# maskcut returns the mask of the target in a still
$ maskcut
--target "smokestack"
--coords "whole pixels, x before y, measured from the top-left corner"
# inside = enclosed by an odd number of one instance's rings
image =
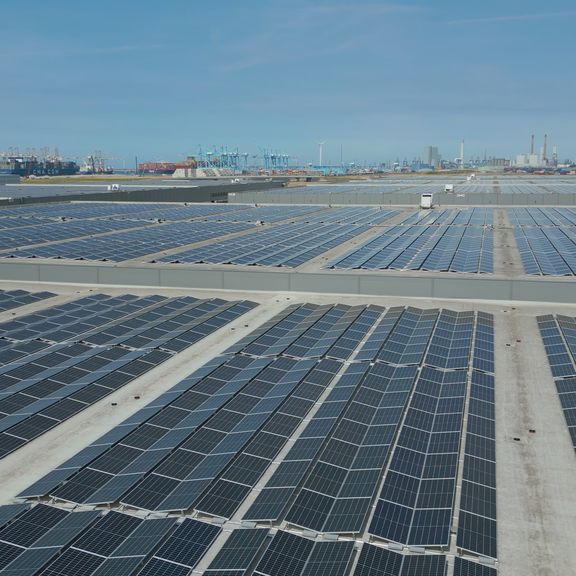
[[[534,154],[535,138],[534,134],[531,135],[531,139],[530,154],[532,155]]]
[[[462,169],[464,166],[464,139],[462,139],[460,145],[460,157],[461,161],[460,161]]]
[[[547,134],[544,135],[544,140],[542,158],[543,163],[546,163],[547,161]]]

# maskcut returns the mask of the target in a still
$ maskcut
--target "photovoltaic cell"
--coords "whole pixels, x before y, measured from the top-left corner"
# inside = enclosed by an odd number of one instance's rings
[[[269,532],[267,529],[254,529],[235,529],[210,564],[204,574],[214,576],[215,571],[239,571],[243,573],[253,564],[267,544]]]
[[[497,576],[497,569],[492,567],[480,564],[457,556],[454,561],[454,576]]]
[[[202,557],[221,531],[222,528],[191,519],[185,519],[155,554],[151,561],[152,566],[148,565],[142,573],[150,574],[163,574],[163,570],[168,569],[168,565],[176,564],[187,568],[188,572],[195,566]]]

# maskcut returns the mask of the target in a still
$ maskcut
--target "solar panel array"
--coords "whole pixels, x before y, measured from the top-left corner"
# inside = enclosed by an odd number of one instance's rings
[[[576,210],[566,208],[562,209],[552,208],[516,208],[508,210],[508,215],[514,227],[514,235],[526,274],[540,275],[564,276],[576,274]]]
[[[225,240],[162,258],[161,262],[220,263],[295,267],[367,230],[369,226],[378,225],[397,214],[396,210],[365,207],[288,206],[125,204],[101,203],[80,203],[22,207],[0,211],[0,258],[46,258],[120,262],[159,253],[245,231],[254,232],[244,237]],[[26,222],[25,226],[18,226],[13,222]]]
[[[135,379],[254,307],[254,303],[247,301],[201,300],[190,297],[169,298],[158,296],[137,297],[132,295],[117,296],[94,295],[44,310],[0,324],[2,335],[0,342],[1,377],[0,388],[0,459]]]
[[[493,271],[493,249],[492,210],[480,208],[463,210],[453,209],[413,214],[396,226],[383,228],[380,234],[328,264],[329,268],[346,269],[383,269],[440,271],[479,273],[489,273]]]
[[[148,223],[114,220],[84,220],[82,221],[50,222],[43,224],[0,230],[0,251],[12,253],[18,248],[30,245],[40,245],[50,242],[62,241],[80,237],[102,234],[134,228],[147,228]]]
[[[0,211],[0,257],[47,258],[110,261],[118,262],[251,229],[256,221],[279,221],[321,211],[321,207],[311,206],[251,207],[243,205],[189,205],[89,203],[77,203],[14,208]],[[150,226],[150,221],[157,222],[170,221],[162,226]],[[99,235],[115,231],[120,233],[103,236]],[[182,220],[193,220],[190,222],[178,222]],[[25,248],[30,245],[38,245],[32,248]]]
[[[12,220],[34,219],[41,223],[51,219],[78,219],[82,220],[95,218],[116,219],[147,220],[165,219],[170,220],[186,220],[217,215],[223,216],[230,212],[235,212],[249,207],[245,205],[207,204],[146,203],[136,202],[132,203],[114,202],[80,202],[66,203],[62,202],[13,207],[0,207],[0,227]]]
[[[30,249],[23,249],[4,254],[3,256],[30,258],[51,258],[110,261],[118,262],[128,260],[194,243],[199,242],[242,231],[248,230],[254,225],[247,223],[219,222],[172,222],[109,235],[45,245]]]
[[[55,294],[47,291],[37,292],[34,293],[19,289],[17,290],[0,290],[0,312],[16,308],[44,300],[55,296]]]
[[[326,251],[352,239],[357,235],[367,230],[368,226],[344,225],[323,225],[307,223],[296,223],[263,228],[252,234],[181,252],[158,259],[159,262],[184,263],[234,264],[247,265],[296,267]]]
[[[233,553],[235,539],[215,557],[210,575],[228,574],[348,574],[355,550],[352,541],[318,541],[292,533],[294,525],[314,533],[372,535],[380,540],[445,550],[456,510],[455,493],[462,444],[466,446],[466,457],[482,459],[474,450],[475,438],[490,431],[479,428],[476,412],[466,413],[465,405],[486,388],[485,380],[493,371],[493,340],[490,315],[480,313],[359,306],[297,304],[287,308],[247,336],[20,494],[20,499],[50,498],[55,501],[197,515],[245,523],[251,530],[263,525],[281,527],[264,553],[261,548],[268,539],[258,533],[236,536],[258,552],[258,564],[250,568],[246,557]],[[468,492],[462,499],[458,534],[460,550],[483,556],[492,551],[481,547],[482,535],[464,521],[477,518],[484,512],[474,507],[478,499]],[[398,574],[444,574],[445,556],[434,554],[420,557],[399,554]],[[465,463],[463,474],[473,490],[484,481],[477,475],[483,462]],[[396,520],[401,508],[404,525]]]
[[[357,202],[361,203],[361,194],[384,195],[397,192],[404,192],[415,195],[425,193],[443,193],[444,184],[452,183],[455,187],[458,194],[484,193],[519,194],[537,194],[564,193],[573,194],[575,190],[572,176],[557,176],[547,175],[544,179],[540,177],[531,178],[527,176],[507,175],[500,174],[496,177],[479,175],[475,181],[467,181],[462,177],[443,175],[441,181],[434,177],[409,175],[409,177],[399,178],[389,175],[384,179],[369,181],[357,181],[352,183],[318,184],[308,184],[305,189],[313,194],[320,193],[330,193],[332,203],[336,203],[346,194],[358,194]],[[303,190],[289,188],[281,191],[287,194]],[[385,197],[381,201],[386,202]]]
[[[296,267],[327,251],[348,241],[369,229],[370,225],[377,225],[395,216],[398,212],[394,210],[380,210],[372,208],[335,208],[314,213],[298,222],[291,224],[281,224],[271,227],[259,229],[255,234],[228,240],[177,253],[160,259],[157,261],[175,263],[202,263]]]
[[[574,448],[576,449],[576,318],[562,315],[544,315],[537,318],[539,327],[562,408]]]

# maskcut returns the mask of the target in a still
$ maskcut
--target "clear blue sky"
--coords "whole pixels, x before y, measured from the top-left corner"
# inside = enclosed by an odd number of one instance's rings
[[[492,0],[473,2],[446,0],[404,2],[319,0],[167,1],[103,0],[97,2],[28,0],[3,7],[0,22],[0,148],[56,146],[67,156],[82,156],[96,149],[132,162],[135,154],[141,159],[175,159],[198,150],[198,145],[226,145],[255,153],[262,147],[272,147],[307,161],[317,159],[317,141],[326,140],[324,159],[339,162],[342,143],[345,161],[365,159],[371,161],[420,156],[428,144],[438,145],[445,158],[457,156],[459,138],[465,137],[469,154],[511,155],[528,150],[530,133],[536,133],[538,145],[546,131],[562,158],[576,156],[575,94],[576,5],[572,1]]]

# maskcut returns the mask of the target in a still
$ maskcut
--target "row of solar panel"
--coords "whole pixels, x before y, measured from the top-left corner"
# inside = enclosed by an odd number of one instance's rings
[[[342,207],[285,205],[259,206],[240,204],[187,204],[137,203],[128,204],[120,203],[90,202],[92,203],[79,203],[57,204],[0,209],[0,229],[40,224],[46,224],[50,219],[54,220],[121,219],[147,221],[173,221],[199,219],[212,221],[245,222],[276,222],[297,218],[307,222],[324,223],[348,223],[376,225],[387,219],[386,213],[390,211],[368,206]]]
[[[464,454],[464,460],[461,489],[460,509],[457,534],[457,546],[461,549],[471,551],[482,556],[497,558],[496,489],[495,381],[493,364],[485,372],[473,370],[471,376]],[[480,312],[474,345],[475,355],[490,356],[493,362],[494,339],[494,329],[492,316]]]
[[[33,245],[42,245],[48,242],[64,241],[80,237],[98,235],[135,228],[148,228],[149,224],[142,222],[116,221],[110,220],[83,220],[81,221],[51,222],[43,224],[6,229],[0,231],[0,250],[11,254],[19,253],[17,248]]]
[[[413,214],[401,222],[402,225],[416,225],[421,226],[442,225],[447,226],[451,225],[464,226],[491,226],[493,223],[493,210],[490,208],[473,208],[469,209],[463,208],[454,208],[450,209],[436,209],[432,211],[420,211]]]
[[[536,274],[560,276],[576,274],[576,226],[566,226],[550,228],[520,227],[514,228],[514,234],[525,272],[529,274]]]
[[[322,253],[349,240],[368,229],[368,225],[380,224],[396,215],[398,210],[376,210],[364,208],[336,208],[313,215],[292,226],[283,225],[270,228],[251,235],[221,242],[179,253],[157,260],[162,262],[183,263],[237,264],[248,265],[296,267]]]
[[[389,228],[384,228],[380,234],[340,258],[329,263],[329,268],[348,269],[352,268],[441,271],[479,273],[491,273],[493,269],[493,233],[491,228],[447,226],[406,226],[399,225]]]
[[[244,206],[231,210],[226,207],[224,219],[214,214],[215,206],[167,207],[163,205],[150,208],[135,207],[136,214],[148,214],[155,220],[179,210],[202,214],[207,221],[177,222],[162,226],[149,226],[146,221],[82,220],[43,224],[34,223],[0,232],[0,248],[3,257],[30,257],[122,261],[138,258],[248,230],[259,220],[274,222],[299,218],[300,222],[258,229],[253,234],[158,258],[154,261],[295,267],[365,231],[367,226],[381,224],[398,212],[365,207],[325,208],[305,206],[273,206],[250,208]],[[385,229],[381,234],[328,265],[332,268],[392,269],[488,273],[493,272],[492,208],[449,209],[411,215],[398,226]],[[517,208],[508,211],[515,228],[515,235],[526,274],[571,275],[576,274],[576,212],[566,209]],[[63,205],[64,213],[98,215],[110,210],[123,212],[113,205]],[[98,235],[89,239],[71,239],[89,235]],[[31,244],[39,244],[34,248],[25,248]],[[45,245],[46,241],[59,243]]]
[[[535,226],[539,227],[546,226],[571,226],[576,225],[576,210],[569,208],[540,208],[533,207],[529,208],[510,208],[506,211],[511,222],[515,227],[524,226]]]
[[[94,295],[11,321],[0,326],[5,334],[0,389],[0,458],[8,454],[121,387],[253,308],[255,304],[247,301],[201,300],[189,297],[171,298],[152,296],[140,298],[130,295],[115,297]],[[28,339],[42,337],[43,342]]]
[[[264,228],[252,234],[211,244],[157,259],[158,262],[228,264],[295,267],[355,237],[368,229],[368,226],[360,226],[352,224],[327,225],[307,223],[295,223]]]
[[[378,224],[387,218],[381,209],[362,206],[354,207],[300,206],[296,205],[264,206],[213,204],[170,205],[164,204],[124,204],[118,205],[92,202],[81,204],[61,204],[40,210],[22,208],[8,209],[0,211],[0,229],[17,227],[46,225],[55,220],[61,221],[95,221],[95,219],[140,221],[141,225],[148,222],[194,220],[202,220],[212,222],[280,222],[285,220],[298,219],[308,222],[321,223]]]
[[[145,297],[124,305],[116,306],[107,313],[103,312],[97,315],[57,326],[57,322],[41,322],[28,327],[7,332],[2,346],[4,357],[24,348],[23,342],[29,343],[30,338],[42,338],[44,342],[68,345],[79,340],[90,346],[120,345],[135,349],[153,347],[172,340],[193,328],[199,321],[208,322],[211,316],[223,311],[225,307],[234,305],[221,299],[199,300],[187,297],[163,301],[158,301],[156,297]],[[49,348],[37,353],[36,358],[52,353],[56,349]],[[7,370],[6,364],[0,369],[1,373]],[[88,312],[94,314],[94,308]],[[32,375],[26,371],[26,376]]]
[[[138,214],[146,215],[167,209],[180,208],[184,213],[188,209],[187,205],[175,205],[159,203],[133,203],[111,202],[101,201],[103,202],[67,202],[40,204],[23,206],[1,207],[0,214],[0,219],[18,218],[58,219],[62,218],[83,219],[138,216]],[[215,213],[223,213],[229,210],[238,209],[226,204],[213,204],[205,205],[195,204],[189,209],[200,216],[209,215]]]
[[[135,203],[131,204],[94,203],[83,203],[61,204],[35,208],[30,207],[6,209],[0,211],[0,229],[15,227],[19,221],[21,226],[34,225],[45,225],[55,221],[85,221],[90,222],[122,220],[138,222],[142,225],[148,222],[198,220],[232,222],[254,222],[259,221],[274,222],[296,218],[319,212],[338,213],[340,209],[329,210],[326,206],[261,206],[217,204],[195,204],[185,205],[156,203],[152,204]],[[377,212],[375,208],[362,208],[355,215],[366,217]],[[342,208],[341,216],[353,217],[352,208]]]
[[[3,338],[2,343],[2,349],[13,344],[9,341],[26,341],[37,338],[41,338],[53,342],[62,342],[118,319],[127,317],[155,304],[168,301],[167,297],[155,295],[142,298],[130,294],[126,294],[114,297],[102,294],[92,294],[87,296],[55,306],[42,309],[22,317],[18,317],[0,324]],[[8,358],[3,358],[3,363],[7,362]]]
[[[12,228],[16,228],[39,225],[48,223],[50,221],[48,219],[33,217],[34,216],[29,217],[25,216],[17,217],[9,217],[3,216],[3,211],[0,211],[0,230],[4,230]]]
[[[177,223],[161,224],[156,226],[137,224],[137,229],[83,239],[71,240],[54,244],[40,245],[35,248],[22,248],[15,251],[13,242],[3,247],[6,251],[1,256],[6,257],[39,258],[59,258],[83,260],[124,261],[160,252],[238,232],[250,230],[255,225],[250,223],[220,222],[175,222]],[[95,225],[113,223],[126,228],[135,228],[134,223],[130,224],[118,221],[89,221]],[[38,234],[44,234],[45,225],[38,230]],[[64,224],[55,224],[52,226],[64,226]]]
[[[0,312],[16,308],[50,298],[56,296],[53,293],[45,291],[32,293],[24,290],[0,290]]]
[[[576,318],[560,315],[545,315],[537,318],[540,331],[544,344],[553,377],[573,446],[576,450]]]
[[[366,543],[361,548],[352,541],[319,541],[281,530],[272,535],[268,529],[247,528],[224,532],[221,527],[189,518],[179,521],[175,518],[142,518],[113,511],[103,513],[97,510],[71,511],[41,504],[29,508],[25,505],[0,506],[0,573],[9,576],[28,574],[51,576],[186,576],[203,561],[203,574],[214,576],[347,576],[447,576],[447,558],[443,555],[404,554]],[[456,556],[453,576],[496,576],[496,570]]]
[[[134,203],[130,204],[122,203],[92,202],[88,203],[66,203],[7,208],[0,210],[0,228],[12,226],[14,222],[45,224],[50,220],[88,220],[101,219],[112,220],[155,221],[162,220],[173,221],[199,219],[254,222],[258,220],[275,221],[296,217],[322,210],[320,206],[277,206],[255,207],[247,205],[211,204],[198,204]]]

